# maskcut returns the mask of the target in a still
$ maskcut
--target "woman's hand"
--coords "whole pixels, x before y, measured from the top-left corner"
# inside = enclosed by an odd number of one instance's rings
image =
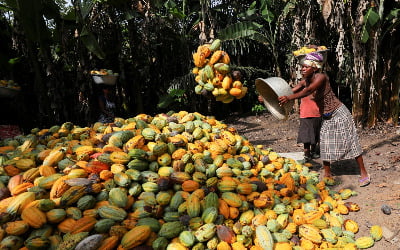
[[[279,98],[278,96],[279,104],[280,105],[282,105],[288,102],[289,100],[288,96],[280,96]]]

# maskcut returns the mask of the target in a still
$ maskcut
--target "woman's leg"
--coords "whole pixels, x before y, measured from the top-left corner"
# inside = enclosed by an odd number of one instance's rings
[[[356,161],[359,167],[360,171],[360,176],[361,176],[359,180],[359,186],[362,187],[369,185],[371,181],[370,177],[365,168],[363,160],[362,154],[361,154],[355,158]]]
[[[310,153],[312,158],[315,159],[320,158],[320,156],[317,148],[317,144],[311,144],[310,148],[310,152],[312,153]]]
[[[305,156],[311,156],[311,153],[310,146],[312,144],[308,143],[304,143],[304,152]]]
[[[368,174],[365,168],[362,155],[360,155],[355,158],[355,159],[360,170],[360,173],[361,179],[369,177],[368,176]]]
[[[310,144],[310,150],[311,152],[315,152],[316,146],[316,144]]]
[[[329,161],[323,161],[324,175],[324,177],[332,177],[331,168],[330,170],[330,165],[331,165]]]
[[[312,144],[308,143],[304,143],[304,157],[305,161],[310,161],[312,158],[311,150],[310,149],[310,145]]]

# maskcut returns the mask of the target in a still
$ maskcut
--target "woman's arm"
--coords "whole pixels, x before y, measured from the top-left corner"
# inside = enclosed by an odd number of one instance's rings
[[[320,74],[315,74],[309,86],[308,86],[304,88],[300,91],[291,95],[287,96],[282,96],[278,97],[279,102],[280,104],[284,104],[291,100],[292,100],[304,97],[309,95],[313,93],[318,89],[321,87],[322,87],[326,80],[326,76],[327,75],[323,74],[318,73]]]
[[[299,81],[297,85],[292,88],[292,90],[295,94],[296,93],[301,90],[305,87],[305,82],[306,84],[305,80],[300,80],[302,81]]]

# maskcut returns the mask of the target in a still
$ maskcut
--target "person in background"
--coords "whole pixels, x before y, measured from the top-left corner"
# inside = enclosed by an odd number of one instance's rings
[[[110,123],[114,121],[115,115],[116,105],[114,101],[114,95],[113,91],[112,86],[105,85],[101,85],[101,93],[98,97],[98,106],[99,104],[100,113],[98,121],[104,123]]]
[[[288,101],[312,95],[314,95],[314,99],[319,107],[322,115],[322,124],[320,132],[320,148],[321,158],[323,162],[324,174],[324,178],[332,178],[331,166],[331,162],[341,160],[355,158],[360,171],[359,186],[363,187],[370,184],[371,179],[364,165],[362,154],[362,150],[353,118],[347,107],[337,98],[332,89],[328,77],[325,73],[321,73],[320,70],[323,64],[323,57],[321,53],[313,52],[306,55],[302,67],[302,75],[310,84],[298,92],[288,96],[281,96],[277,98],[281,105],[287,103]]]
[[[300,103],[300,124],[299,128],[298,133],[297,143],[303,143],[304,147],[304,158],[305,162],[309,162],[312,159],[316,159],[320,157],[317,149],[317,145],[319,142],[319,137],[321,125],[321,117],[320,110],[317,104],[314,99],[314,95],[312,94],[307,96],[302,97]],[[292,88],[293,93],[297,93],[310,85],[310,82],[308,78],[303,78],[296,86]]]

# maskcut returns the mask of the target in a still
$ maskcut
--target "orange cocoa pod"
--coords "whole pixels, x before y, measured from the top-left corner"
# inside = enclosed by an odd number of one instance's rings
[[[218,206],[219,214],[223,215],[225,219],[228,219],[230,214],[229,206],[223,199],[219,198],[218,201],[219,206],[218,204]]]
[[[238,208],[234,207],[229,207],[229,218],[231,219],[235,219],[239,216],[240,212]]]
[[[47,218],[45,213],[38,208],[33,206],[23,209],[21,216],[22,220],[28,223],[31,227],[35,228],[39,228],[43,226],[47,221]]]
[[[90,216],[85,216],[77,220],[71,228],[70,233],[74,234],[82,232],[90,232],[94,227],[97,221],[94,217]]]
[[[193,180],[187,180],[182,183],[182,190],[188,192],[192,192],[198,189],[199,189],[200,185],[199,183]]]
[[[15,149],[15,147],[13,146],[3,146],[1,147],[0,148],[0,154],[6,154],[7,152],[14,151]]]
[[[12,235],[16,236],[21,235],[28,231],[29,229],[30,228],[28,223],[22,220],[16,220],[18,221],[14,221],[6,223],[5,228],[5,230],[8,235]]]
[[[57,173],[57,172],[53,166],[43,165],[42,164],[39,168],[39,172],[41,176],[49,176],[53,174]]]
[[[52,150],[53,149],[46,149],[41,151],[40,151],[37,156],[37,159],[41,161],[42,161],[49,155]]]
[[[63,181],[68,179],[68,176],[62,176],[62,177],[58,179],[54,182],[50,191],[50,199],[60,198],[64,192],[65,193],[71,186],[67,184],[67,183]]]
[[[101,192],[101,191],[103,188],[103,184],[101,183],[93,183],[91,186],[91,190],[93,193],[97,193]]]
[[[125,249],[131,249],[142,244],[143,243],[147,241],[147,240],[150,236],[152,231],[151,230],[150,226],[146,225],[141,225],[135,227],[126,233],[124,235],[121,240],[121,243],[120,243],[124,250]]]
[[[104,180],[108,180],[113,179],[113,175],[114,176],[112,172],[109,170],[102,170],[100,173],[100,179]]]
[[[39,168],[35,167],[36,168],[32,168],[26,171],[23,174],[22,173],[23,177],[24,182],[29,182],[33,183],[35,179],[39,177],[40,175]]]
[[[13,196],[11,197],[5,198],[1,200],[0,201],[0,213],[6,212],[6,210],[8,206],[12,201],[16,199],[17,198]]]
[[[237,97],[241,95],[242,91],[240,88],[232,88],[229,90],[229,94],[233,96]]]
[[[77,220],[76,220],[72,218],[66,218],[66,219],[57,225],[58,230],[63,233],[69,233],[74,226]]]
[[[216,249],[219,250],[231,250],[232,248],[231,249],[230,244],[224,241],[220,241],[222,242],[219,242]]]
[[[18,168],[12,165],[8,165],[4,167],[3,168],[5,172],[6,172],[8,176],[15,176],[20,174],[21,172],[22,171]]]
[[[114,249],[118,246],[119,242],[119,238],[116,236],[111,236],[103,240],[101,244],[98,248],[98,250],[110,250]]]
[[[11,191],[11,195],[15,196],[22,193],[27,191],[27,189],[33,187],[33,183],[27,182],[26,183],[22,183],[14,187]]]
[[[135,227],[137,225],[138,221],[137,219],[132,218],[128,218],[124,220],[121,223],[121,225],[125,227],[130,230],[131,229]]]
[[[7,186],[10,191],[14,189],[17,186],[22,183],[23,183],[23,175],[19,174],[17,175],[16,175],[10,178],[8,182]]]

